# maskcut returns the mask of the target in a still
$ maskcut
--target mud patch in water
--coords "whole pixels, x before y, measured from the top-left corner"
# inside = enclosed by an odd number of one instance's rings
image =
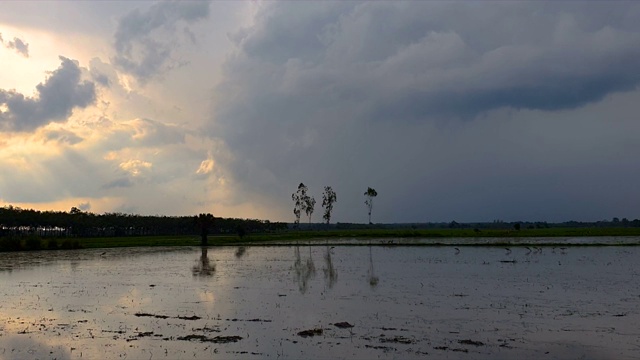
[[[201,335],[192,334],[182,337],[178,337],[177,340],[186,341],[192,341],[207,342],[219,344],[234,343],[239,341],[243,339],[242,337],[238,336],[218,336],[211,338]]]
[[[298,332],[297,335],[305,338],[308,337],[319,336],[323,334],[323,329],[321,328],[317,328],[315,329],[311,329]]]

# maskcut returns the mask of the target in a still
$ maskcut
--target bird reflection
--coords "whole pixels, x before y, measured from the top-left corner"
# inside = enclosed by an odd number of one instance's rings
[[[208,255],[208,247],[201,247],[201,254],[200,258],[196,260],[196,264],[192,268],[192,273],[194,277],[208,277],[212,276],[215,272],[215,264],[210,262]]]
[[[295,260],[293,268],[295,273],[296,281],[299,287],[299,291],[303,294],[308,290],[309,280],[315,276],[316,272],[315,266],[312,259],[311,254],[311,247],[309,247],[309,257],[304,263],[301,257],[299,245],[295,245]]]

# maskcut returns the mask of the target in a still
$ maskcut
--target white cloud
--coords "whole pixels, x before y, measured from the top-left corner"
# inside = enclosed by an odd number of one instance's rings
[[[54,121],[63,122],[67,120],[75,108],[85,108],[94,103],[96,99],[95,87],[93,82],[81,80],[81,69],[76,61],[60,56],[61,64],[59,68],[52,72],[45,82],[36,86],[37,97],[29,97],[15,91],[0,89],[0,104],[4,105],[5,111],[0,113],[0,130],[11,131],[29,131]]]
[[[133,176],[136,177],[140,176],[145,173],[151,170],[152,166],[152,163],[145,161],[137,159],[132,159],[126,161],[119,164],[120,169],[124,170]]]
[[[213,159],[207,159],[202,161],[198,169],[197,168],[196,174],[201,175],[209,174],[213,171],[215,163]]]

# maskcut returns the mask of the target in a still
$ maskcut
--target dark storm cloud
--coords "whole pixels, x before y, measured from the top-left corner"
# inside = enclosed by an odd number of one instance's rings
[[[119,178],[103,185],[102,187],[103,189],[124,188],[128,188],[133,186],[135,184],[128,178]]]
[[[65,121],[71,115],[74,108],[84,108],[94,103],[96,99],[95,87],[93,82],[81,80],[81,69],[76,61],[60,56],[61,63],[60,67],[51,73],[44,83],[40,83],[36,87],[37,96],[33,97],[26,96],[13,90],[6,90],[0,89],[0,104],[5,106],[6,110],[0,113],[0,129],[11,131],[29,131],[55,121]]]
[[[589,174],[589,165],[564,156],[563,150],[577,151],[586,145],[581,140],[569,140],[584,118],[562,119],[574,127],[552,128],[566,137],[565,142],[554,142],[544,158],[536,148],[536,142],[549,136],[538,127],[544,122],[530,118],[517,122],[524,113],[554,119],[564,113],[595,105],[617,94],[635,91],[640,83],[640,24],[633,21],[633,14],[640,14],[640,4],[621,2],[603,4],[592,2],[545,3],[527,2],[347,2],[293,3],[268,3],[256,13],[253,25],[230,36],[236,47],[224,68],[224,79],[217,89],[212,135],[223,137],[235,158],[226,165],[244,188],[283,199],[282,206],[299,181],[310,182],[319,198],[321,186],[333,184],[338,193],[356,194],[341,197],[343,204],[355,213],[362,210],[362,193],[369,185],[380,191],[380,205],[402,211],[389,211],[385,221],[461,214],[467,218],[485,219],[505,209],[522,212],[513,201],[534,179],[558,169],[564,182],[579,181],[565,172],[569,164]],[[581,193],[566,194],[561,186],[545,183],[530,191],[532,205],[547,192],[565,200],[557,217],[572,209],[569,199],[580,199]],[[425,192],[422,184],[429,183],[447,191]],[[549,168],[549,156],[568,162]],[[426,213],[426,203],[440,207],[440,213]],[[586,147],[582,157],[599,156]],[[615,134],[600,141],[616,143]],[[469,168],[479,169],[459,178]],[[471,129],[484,135],[475,137]]]
[[[81,203],[77,206],[80,210],[85,211],[89,211],[91,210],[91,206],[90,202],[84,202],[86,203]]]
[[[111,86],[111,82],[110,78],[106,75],[101,73],[92,71],[92,79],[97,83],[107,88]]]
[[[426,118],[433,115],[475,115],[481,112],[502,107],[551,110],[573,108],[601,99],[609,93],[634,89],[640,81],[640,34],[637,26],[617,26],[617,19],[599,20],[593,4],[586,4],[584,11],[570,12],[534,4],[452,4],[375,2],[360,4],[277,4],[262,11],[257,17],[256,25],[232,36],[239,48],[238,65],[231,64],[232,72],[253,71],[252,75],[260,76],[262,71],[269,71],[270,81],[291,87],[288,96],[302,90],[307,94],[317,96],[337,95],[344,99],[365,100],[372,116],[399,118]],[[614,11],[612,15],[623,17],[624,12]]]
[[[0,44],[3,44],[6,48],[15,50],[18,53],[26,58],[30,57],[29,56],[29,45],[21,39],[16,37],[12,40],[4,42],[1,32],[0,34]]]
[[[116,56],[112,58],[112,63],[120,69],[135,76],[139,81],[144,82],[172,67],[179,65],[179,62],[172,58],[173,52],[178,45],[178,39],[185,38],[194,42],[194,36],[188,26],[209,16],[209,1],[203,1],[189,2],[171,1],[157,3],[144,11],[136,9],[120,19],[114,38],[114,45]]]

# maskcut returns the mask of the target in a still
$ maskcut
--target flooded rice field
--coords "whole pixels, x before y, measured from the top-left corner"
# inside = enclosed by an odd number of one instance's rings
[[[15,253],[0,253],[0,359],[275,359],[324,358],[341,359],[364,358],[507,359],[640,359],[640,246],[541,248],[462,247],[300,246],[271,247],[175,248],[137,248]]]

